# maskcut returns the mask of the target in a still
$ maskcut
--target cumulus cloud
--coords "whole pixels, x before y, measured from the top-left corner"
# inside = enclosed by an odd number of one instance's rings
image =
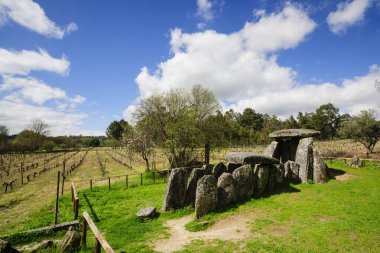
[[[67,34],[78,29],[77,25],[73,23],[68,24],[66,28],[61,28],[57,25],[51,20],[47,17],[43,9],[36,3],[31,0],[0,0],[0,24],[5,22],[9,19],[28,29],[48,37],[56,38],[57,39],[61,39]]]
[[[240,31],[229,34],[218,33],[212,30],[190,34],[184,33],[179,29],[172,30],[170,43],[173,57],[159,64],[158,68],[151,74],[146,67],[142,68],[136,79],[142,98],[148,96],[155,92],[165,91],[177,87],[188,88],[195,84],[199,83],[213,90],[220,99],[233,101],[247,96],[251,96],[275,89],[284,90],[291,86],[295,73],[291,68],[279,66],[276,57],[272,53],[282,49],[294,47],[304,40],[307,34],[311,33],[316,25],[303,10],[288,4],[281,12],[264,16],[256,23],[247,22]]]
[[[327,22],[331,31],[334,33],[339,34],[343,33],[351,26],[363,20],[364,18],[365,12],[371,5],[373,1],[371,0],[354,0],[350,1],[342,2],[337,5],[337,10],[333,12],[330,12],[327,18]]]
[[[47,71],[56,73],[64,75],[69,72],[70,62],[63,56],[60,58],[55,58],[51,56],[43,49],[39,49],[39,51],[28,51],[30,50],[14,51],[0,48],[0,74],[13,74],[28,75],[32,71]]]
[[[173,29],[170,42],[172,56],[168,60],[161,62],[154,71],[150,71],[144,66],[135,80],[139,88],[140,98],[144,98],[156,92],[163,92],[173,88],[182,88],[189,89],[195,84],[200,84],[212,90],[220,100],[226,110],[232,108],[241,112],[247,107],[251,107],[261,113],[275,114],[285,117],[303,111],[313,111],[321,105],[330,102],[339,107],[345,112],[356,113],[365,108],[379,108],[379,96],[373,85],[375,78],[380,79],[380,71],[378,65],[373,65],[368,73],[358,77],[348,78],[341,83],[300,84],[296,82],[296,72],[290,67],[281,66],[277,60],[277,55],[283,50],[296,47],[315,29],[316,25],[314,21],[310,19],[305,11],[296,6],[287,4],[280,12],[269,14],[260,11],[260,18],[255,22],[247,22],[241,30],[230,34],[225,34],[210,30],[194,33],[184,33],[179,29]],[[124,118],[130,119],[136,105],[130,105],[124,112]]]

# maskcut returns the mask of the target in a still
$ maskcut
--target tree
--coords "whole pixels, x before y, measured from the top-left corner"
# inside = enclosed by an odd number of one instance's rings
[[[364,145],[369,153],[372,153],[374,148],[376,144],[380,138],[380,122],[376,120],[375,113],[374,109],[365,110],[361,111],[358,115],[352,117],[351,121],[345,123],[341,131],[341,134],[346,137],[352,138],[355,141],[360,143]]]
[[[10,149],[10,147],[8,145],[8,140],[9,132],[8,128],[4,125],[0,125],[0,151],[6,151]]]
[[[132,128],[128,122],[122,119],[123,120],[118,121],[114,121],[108,126],[106,131],[107,137],[115,139],[116,141],[120,141],[122,137],[122,135],[124,131],[128,131]]]
[[[29,130],[23,130],[23,131],[19,133],[16,137],[13,142],[13,144],[15,147],[17,149],[21,151],[36,151],[38,148],[35,141],[35,134],[33,131]]]
[[[153,154],[154,150],[155,144],[152,137],[148,134],[152,132],[147,128],[152,127],[146,124],[141,120],[138,125],[131,131],[125,131],[122,136],[122,141],[123,145],[127,147],[128,150],[139,153],[146,163],[146,171],[148,172],[150,171],[149,160],[149,156]]]
[[[320,106],[312,117],[312,120],[314,128],[315,129],[321,132],[321,138],[326,139],[324,138],[329,138],[333,139],[336,135],[336,134],[340,127],[341,121],[341,117],[339,113],[339,108],[335,107],[333,104],[329,103]]]
[[[36,120],[32,120],[31,124],[29,126],[29,130],[30,130],[36,134],[41,136],[45,136],[48,135],[49,131],[49,125],[41,120],[42,119],[34,119]]]
[[[211,134],[213,130],[206,124],[206,120],[213,115],[216,114],[216,110],[220,107],[218,102],[214,95],[209,90],[197,85],[189,93],[184,90],[174,89],[162,94],[155,94],[141,101],[134,114],[137,124],[142,124],[149,127],[144,127],[144,132],[155,144],[166,148],[168,159],[172,167],[186,166],[193,163],[196,159],[197,154],[195,149],[201,145],[206,145],[212,141]]]
[[[91,147],[98,147],[100,146],[100,142],[99,138],[93,137],[92,139],[91,137],[90,143],[89,143]]]

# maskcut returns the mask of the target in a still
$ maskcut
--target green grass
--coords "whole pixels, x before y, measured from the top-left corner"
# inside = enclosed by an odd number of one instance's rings
[[[367,162],[365,168],[348,168],[342,161],[327,161],[328,166],[351,175],[348,181],[331,180],[325,184],[311,184],[293,185],[285,192],[259,199],[253,199],[247,202],[234,205],[203,217],[198,221],[190,221],[185,228],[190,231],[197,231],[206,229],[219,220],[234,213],[241,213],[252,212],[257,214],[257,218],[253,219],[250,225],[252,237],[246,241],[234,242],[217,240],[209,241],[197,240],[184,248],[181,252],[337,252],[377,252],[380,247],[380,170],[374,168],[379,165]],[[107,186],[95,186],[92,192],[85,190],[79,192],[80,204],[80,213],[87,211],[107,240],[116,252],[153,252],[150,246],[151,242],[169,235],[164,225],[168,219],[178,218],[194,212],[193,208],[188,207],[174,212],[162,213],[158,219],[143,221],[136,218],[135,214],[139,209],[150,206],[155,206],[160,211],[165,190],[165,184],[159,184],[126,188],[124,183],[114,183],[109,191]],[[33,228],[50,223],[54,218],[54,202],[30,216],[30,221],[24,228]],[[68,195],[60,198],[60,221],[72,220],[72,205]],[[88,231],[88,251],[93,250],[93,236]],[[146,181],[150,183],[152,176],[147,176]]]

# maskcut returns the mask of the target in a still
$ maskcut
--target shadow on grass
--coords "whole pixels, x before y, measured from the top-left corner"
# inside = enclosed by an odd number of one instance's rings
[[[336,176],[340,176],[346,173],[345,171],[339,169],[329,168],[328,168],[326,172],[327,174],[328,179],[331,180],[335,180],[336,178]]]
[[[84,194],[84,197],[87,203],[88,207],[89,207],[92,214],[92,218],[93,217],[95,222],[99,222],[100,221],[97,215],[94,210],[92,205],[89,200],[86,194]]]

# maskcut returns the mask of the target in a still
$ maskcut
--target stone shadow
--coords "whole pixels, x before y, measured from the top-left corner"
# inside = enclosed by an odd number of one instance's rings
[[[329,180],[336,180],[336,176],[340,176],[346,173],[346,172],[340,169],[331,168],[327,168],[326,173]]]

